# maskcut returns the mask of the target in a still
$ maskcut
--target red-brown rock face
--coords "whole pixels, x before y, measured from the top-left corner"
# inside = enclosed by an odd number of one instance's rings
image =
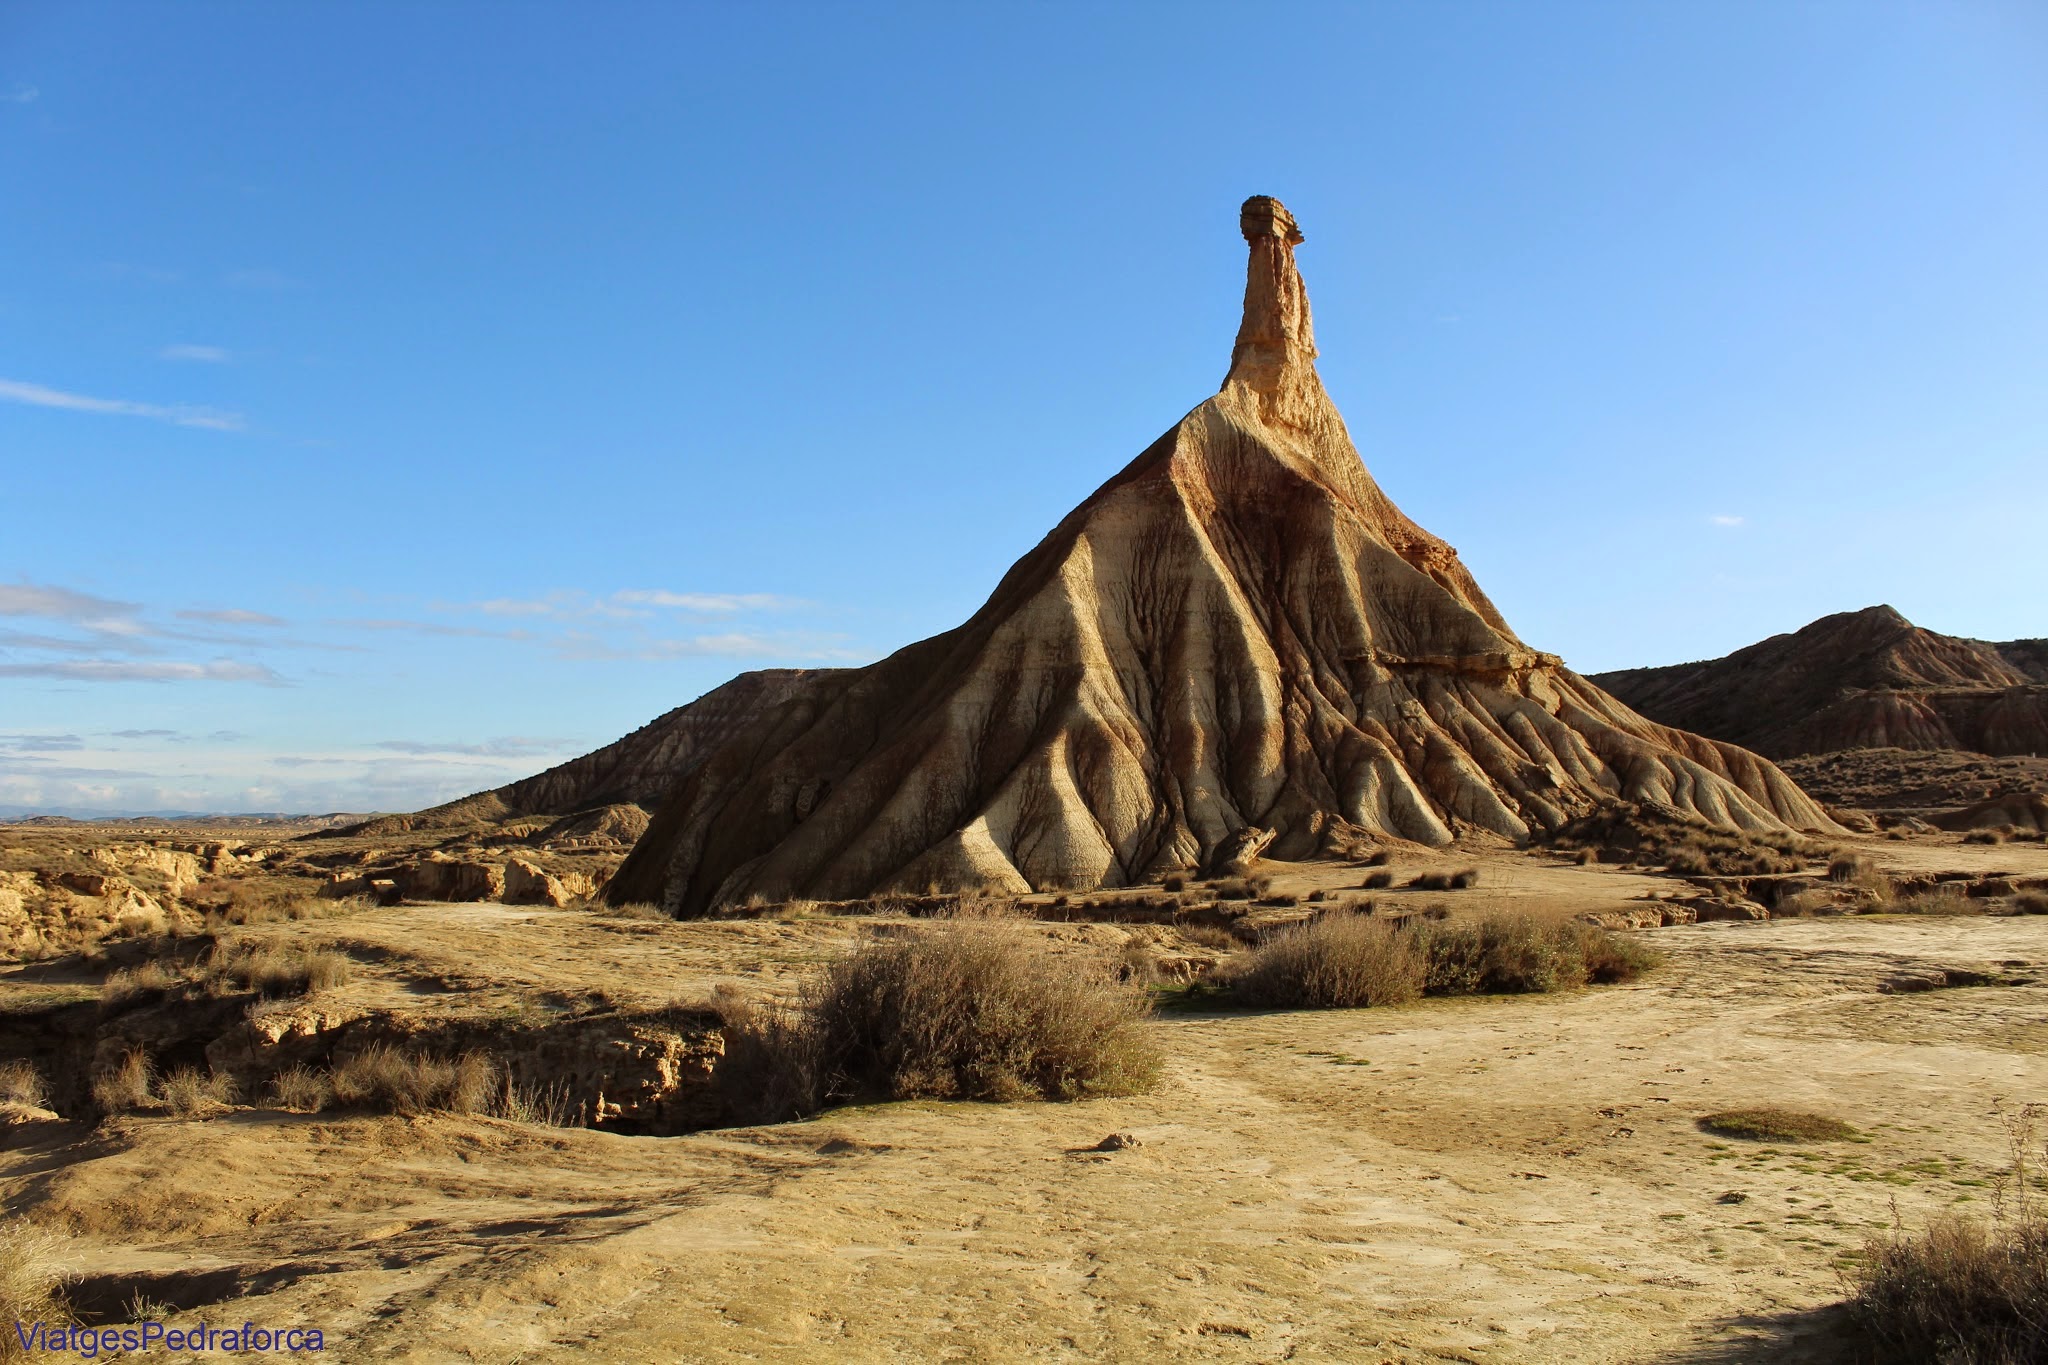
[[[969,622],[866,668],[810,674],[791,696],[706,754],[677,787],[607,892],[615,901],[652,900],[687,915],[750,896],[844,898],[890,888],[1091,888],[1203,863],[1221,842],[1250,824],[1278,830],[1274,856],[1303,857],[1334,838],[1376,834],[1441,846],[1469,828],[1521,839],[1611,797],[1655,800],[1733,827],[1828,827],[1824,814],[1772,765],[1738,748],[1654,725],[1516,637],[1448,545],[1409,521],[1373,483],[1317,377],[1308,301],[1293,260],[1300,230],[1278,202],[1256,197],[1240,214],[1250,253],[1245,315],[1225,384],[1074,511],[1011,570]]]

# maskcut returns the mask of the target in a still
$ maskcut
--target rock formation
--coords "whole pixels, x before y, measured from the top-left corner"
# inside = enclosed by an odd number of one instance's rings
[[[1515,636],[1448,545],[1405,518],[1368,475],[1317,375],[1309,304],[1294,258],[1302,234],[1281,204],[1260,196],[1240,212],[1250,256],[1242,325],[1223,386],[1079,506],[1011,570],[968,623],[865,668],[816,672],[696,759],[606,892],[613,902],[653,901],[686,916],[753,896],[843,898],[889,889],[1115,887],[1167,869],[1196,868],[1247,826],[1275,832],[1269,855],[1288,859],[1384,837],[1442,846],[1468,830],[1521,839],[1613,798],[1656,802],[1728,827],[1829,829],[1825,814],[1774,767],[1744,750],[1650,723]]]
[[[1658,721],[1743,745],[1775,758],[1853,749],[1965,750],[1994,755],[2048,754],[2048,648],[2041,640],[1994,644],[1944,635],[1920,628],[1887,605],[1822,618],[1796,632],[1772,637],[1716,660],[1598,674],[1592,679],[1626,703]]]

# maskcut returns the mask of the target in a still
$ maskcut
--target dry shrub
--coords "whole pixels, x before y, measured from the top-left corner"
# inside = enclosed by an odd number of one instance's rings
[[[1186,888],[1187,879],[1183,873],[1171,873],[1163,877],[1161,881],[1162,890],[1172,893],[1180,893]]]
[[[1254,898],[1255,892],[1253,885],[1245,878],[1223,878],[1212,883],[1212,889],[1217,900],[1222,901],[1246,901]]]
[[[1218,950],[1230,950],[1241,946],[1237,937],[1224,928],[1214,925],[1193,924],[1177,926],[1177,932],[1187,942],[1200,947]]]
[[[204,1075],[192,1068],[180,1068],[164,1078],[160,1095],[175,1117],[191,1117],[212,1112],[231,1105],[235,1097],[236,1087],[233,1078],[225,1073],[211,1072]]]
[[[672,917],[655,904],[644,902],[632,902],[614,905],[596,899],[583,907],[606,918],[649,921],[668,920]]]
[[[1718,1135],[1753,1141],[1797,1142],[1846,1140],[1858,1136],[1857,1130],[1844,1122],[1825,1115],[1775,1106],[1760,1106],[1727,1110],[1703,1116],[1698,1121],[1700,1128]]]
[[[760,1117],[776,1118],[809,1112],[835,1102],[928,1097],[1004,1101],[1034,1098],[1057,1100],[1135,1093],[1153,1084],[1160,1065],[1159,1051],[1139,1025],[1151,1006],[1145,989],[1119,980],[1111,962],[1092,956],[1050,954],[1008,925],[948,926],[903,939],[868,944],[806,984],[795,1009],[754,1007],[727,996],[713,1003],[727,1022],[727,1047],[735,1090]]]
[[[62,1293],[65,1276],[58,1257],[60,1242],[56,1235],[17,1219],[0,1225],[0,1363],[49,1357],[43,1352],[30,1353],[15,1329],[18,1324],[32,1334],[35,1322],[61,1328],[74,1320]]]
[[[1383,922],[1345,913],[1330,913],[1279,933],[1259,946],[1231,979],[1231,990],[1244,1003],[1275,1008],[1352,1008],[1411,1003],[1423,994],[1426,963],[1414,937]]]
[[[1315,889],[1308,892],[1303,899],[1308,903],[1314,904],[1324,902],[1327,898],[1327,892],[1322,889]]]
[[[487,1113],[502,1084],[498,1066],[490,1057],[471,1051],[452,1059],[406,1052],[392,1045],[380,1043],[350,1057],[334,1070],[331,1081],[334,1098],[343,1105],[380,1109],[397,1114],[414,1115],[437,1110],[466,1114]]]
[[[1291,908],[1296,906],[1300,903],[1300,899],[1297,895],[1290,893],[1278,893],[1265,895],[1258,902],[1261,906],[1277,908]]]
[[[231,947],[217,947],[205,967],[201,980],[212,993],[224,993],[231,988],[253,990],[266,997],[303,995],[345,984],[350,975],[351,961],[346,955],[328,948],[289,942],[260,941]]]
[[[2029,1105],[2008,1121],[2013,1159],[1992,1190],[1992,1215],[1988,1224],[1944,1215],[1916,1238],[1908,1238],[1896,1219],[1891,1234],[1871,1240],[1850,1278],[1852,1312],[1882,1362],[1940,1362],[1944,1365],[2028,1365],[2048,1359],[2048,1221],[2030,1169],[2029,1150],[2040,1107]]]
[[[1935,916],[1953,916],[1976,915],[1984,913],[1983,901],[1970,898],[1952,884],[1943,884],[1933,888],[1897,897],[1878,908],[1890,913]]]
[[[109,974],[102,986],[101,999],[103,1005],[110,1009],[122,1006],[140,997],[161,994],[181,984],[184,979],[159,961],[152,959],[131,968],[117,970]]]
[[[1826,875],[1830,881],[1845,883],[1856,881],[1877,871],[1876,866],[1860,854],[1846,854],[1835,857],[1829,864]]]
[[[1391,853],[1385,850],[1378,850],[1364,860],[1363,865],[1370,867],[1382,867],[1388,865],[1391,861]]]
[[[1798,834],[1743,832],[1711,825],[1697,817],[1668,807],[1617,802],[1566,824],[1547,838],[1558,849],[1578,852],[1580,863],[1661,865],[1677,875],[1762,875],[1797,872],[1803,864],[1801,859],[1824,851]]]
[[[280,1072],[272,1080],[272,1092],[280,1106],[292,1112],[309,1113],[320,1112],[333,1097],[331,1083],[326,1075],[309,1067],[297,1065]]]
[[[91,1091],[95,1105],[103,1113],[111,1114],[136,1110],[150,1106],[154,1098],[155,1070],[146,1053],[139,1049],[131,1049],[113,1067],[94,1078]]]
[[[1494,916],[1477,925],[1449,926],[1429,913],[1402,923],[1336,912],[1279,934],[1255,951],[1232,979],[1232,992],[1245,1003],[1278,1007],[1348,1007],[1405,1003],[1420,996],[1542,992],[1633,980],[1661,960],[1657,954],[1629,939],[1576,922],[1542,923],[1525,917]]]
[[[0,1065],[0,1106],[13,1106],[32,1109],[45,1107],[47,1093],[43,1078],[37,1068],[27,1060],[16,1060]]]
[[[1998,829],[1981,829],[1970,831],[1964,835],[1962,842],[1966,844],[1987,845],[1997,845],[2005,842],[2006,835]]]
[[[1392,887],[1393,877],[1392,873],[1385,871],[1379,871],[1367,875],[1361,883],[1360,889],[1371,890],[1386,889]]]

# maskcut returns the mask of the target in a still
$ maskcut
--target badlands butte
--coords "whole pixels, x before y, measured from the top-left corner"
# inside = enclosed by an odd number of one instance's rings
[[[2009,1193],[2015,1125],[2048,1087],[2048,645],[1942,637],[1880,607],[1833,617],[1718,660],[1584,677],[1517,636],[1448,545],[1404,517],[1368,472],[1321,383],[1293,216],[1266,197],[1244,203],[1245,311],[1222,385],[1052,529],[964,625],[863,668],[749,672],[596,752],[510,785],[415,814],[201,822],[32,820],[0,828],[0,1160],[10,1294],[49,1320],[320,1326],[339,1360],[816,1360],[1843,1361],[1881,1358],[1849,1296],[1874,1244]],[[1021,1018],[1060,1043],[944,1054]],[[962,961],[981,974],[942,1018],[927,1006]]]

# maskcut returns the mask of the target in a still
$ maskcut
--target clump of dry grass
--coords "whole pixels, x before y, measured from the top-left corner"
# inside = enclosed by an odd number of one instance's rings
[[[1861,854],[1841,854],[1832,860],[1827,869],[1827,876],[1830,881],[1841,883],[1854,882],[1878,872],[1875,864]]]
[[[109,974],[102,985],[101,1002],[107,1009],[115,1009],[143,997],[161,994],[183,984],[184,978],[159,960],[149,959],[132,968],[119,969]]]
[[[66,1276],[57,1255],[60,1245],[58,1237],[19,1219],[0,1225],[0,1362],[27,1361],[33,1356],[14,1328],[39,1322],[58,1328],[74,1320],[62,1291]]]
[[[1932,916],[1953,916],[1976,915],[1984,913],[1984,902],[1972,898],[1952,884],[1944,884],[1929,889],[1898,896],[1874,908],[1890,913]]]
[[[214,1112],[232,1105],[237,1089],[232,1076],[218,1072],[201,1073],[192,1068],[181,1068],[170,1073],[162,1082],[161,1097],[175,1117],[191,1117]]]
[[[1179,893],[1186,889],[1187,879],[1183,873],[1170,873],[1161,878],[1161,885],[1163,890],[1172,893]]]
[[[1393,876],[1391,872],[1382,870],[1368,874],[1360,884],[1360,889],[1372,890],[1385,889],[1392,887]]]
[[[305,995],[347,983],[352,966],[349,957],[330,948],[294,942],[259,941],[228,947],[217,947],[203,969],[201,980],[210,992],[221,994],[231,989],[253,990],[266,997]]]
[[[1858,1136],[1857,1130],[1844,1122],[1825,1115],[1777,1106],[1758,1106],[1725,1110],[1703,1116],[1697,1121],[1701,1128],[1718,1135],[1754,1141],[1800,1142],[1845,1140]]]
[[[2013,1159],[1992,1188],[1992,1215],[1988,1223],[1947,1216],[1934,1221],[1918,1238],[1908,1238],[1896,1218],[1890,1234],[1873,1239],[1849,1278],[1852,1313],[1882,1362],[1938,1362],[1942,1365],[2028,1365],[2048,1359],[2048,1221],[2030,1169],[2029,1150],[2041,1106],[2028,1105],[2008,1122]]]
[[[1431,872],[1419,874],[1405,884],[1411,888],[1433,891],[1462,890],[1477,884],[1479,876],[1477,867],[1447,872]]]
[[[496,1063],[482,1053],[466,1052],[453,1059],[409,1052],[381,1042],[347,1058],[332,1072],[331,1083],[334,1100],[346,1106],[373,1108],[408,1116],[439,1110],[468,1114],[485,1113],[500,1085],[500,1074]]]
[[[1966,844],[1983,845],[1996,845],[2004,843],[2006,836],[2003,831],[1996,829],[1980,829],[1970,831],[1964,835],[1962,842]]]
[[[332,1083],[326,1074],[300,1064],[280,1072],[272,1079],[272,1092],[279,1105],[292,1112],[317,1113],[333,1099]]]
[[[0,1106],[33,1109],[44,1108],[48,1097],[43,1077],[33,1064],[25,1060],[16,1060],[0,1065]]]
[[[795,1008],[751,1006],[728,992],[712,1002],[726,1022],[730,1083],[761,1118],[783,1118],[839,1102],[927,1097],[1003,1101],[1035,1098],[1065,1100],[1142,1091],[1155,1081],[1161,1056],[1139,1024],[1151,1005],[1141,984],[1119,978],[1107,959],[1049,953],[1011,926],[992,924],[952,925],[906,938],[868,944],[806,984]]]
[[[148,1107],[154,1102],[155,1069],[146,1053],[140,1049],[131,1049],[111,1068],[94,1077],[92,1085],[92,1095],[95,1106],[104,1114],[127,1112]]]

